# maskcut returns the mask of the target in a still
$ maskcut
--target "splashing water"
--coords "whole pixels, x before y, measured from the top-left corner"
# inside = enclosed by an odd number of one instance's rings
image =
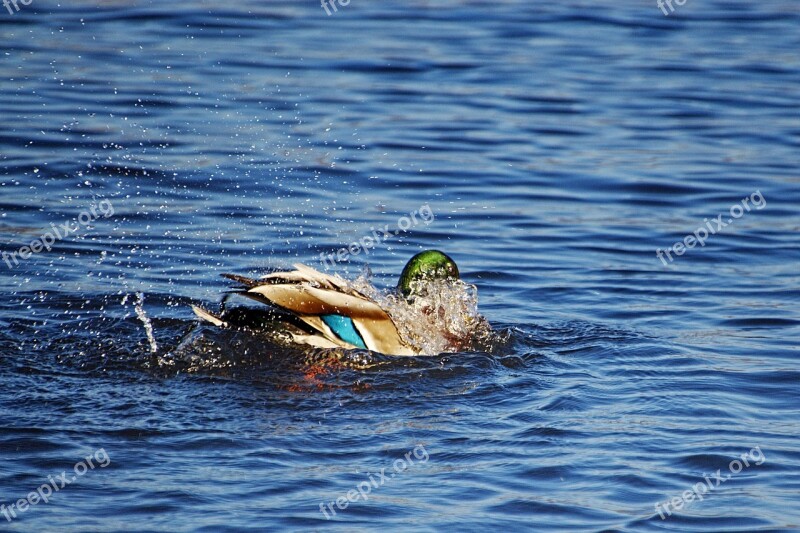
[[[134,306],[137,317],[142,321],[148,341],[150,345],[151,353],[157,353],[158,347],[154,336],[152,323],[146,315],[144,309],[143,310],[144,297],[143,293],[139,292],[136,295],[138,299]]]
[[[421,354],[434,355],[447,352],[454,352],[470,350],[482,350],[491,351],[491,346],[500,339],[483,316],[479,314],[477,306],[477,287],[459,280],[427,282],[423,295],[415,297],[409,301],[393,291],[384,293],[372,285],[367,276],[362,276],[350,283],[353,288],[378,303],[393,319],[403,340],[417,349]]]

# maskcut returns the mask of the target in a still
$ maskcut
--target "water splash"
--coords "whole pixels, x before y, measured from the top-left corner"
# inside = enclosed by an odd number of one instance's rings
[[[136,295],[138,300],[134,305],[134,307],[137,317],[142,321],[148,341],[150,345],[151,353],[157,353],[158,347],[154,336],[152,323],[148,317],[147,317],[143,308],[144,296],[142,292],[138,292]]]
[[[489,351],[498,339],[488,322],[478,311],[478,294],[477,287],[459,280],[428,282],[422,295],[408,301],[393,291],[384,293],[372,285],[367,277],[362,275],[351,283],[352,287],[378,303],[393,318],[404,341],[418,349],[423,354],[435,354],[473,350],[484,350]]]

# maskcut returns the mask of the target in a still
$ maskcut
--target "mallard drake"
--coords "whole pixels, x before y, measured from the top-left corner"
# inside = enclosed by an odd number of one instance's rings
[[[272,325],[278,324],[293,343],[322,348],[366,349],[389,355],[410,356],[421,353],[402,338],[392,317],[373,299],[355,289],[343,278],[326,274],[302,264],[294,264],[295,270],[271,273],[259,279],[229,274],[222,275],[239,284],[235,292],[283,311],[269,318]],[[454,260],[439,250],[427,250],[414,255],[404,267],[397,285],[397,293],[407,300],[424,296],[428,282],[459,279],[459,272]],[[192,306],[197,316],[220,327],[230,327],[225,314],[217,316],[197,306]]]

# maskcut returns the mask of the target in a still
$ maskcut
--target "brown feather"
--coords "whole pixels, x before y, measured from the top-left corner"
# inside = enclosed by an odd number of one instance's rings
[[[287,310],[316,332],[316,335],[292,335],[296,342],[319,347],[340,347],[352,349],[357,347],[340,339],[318,315],[336,314],[349,317],[369,349],[391,355],[417,355],[416,351],[403,341],[393,320],[380,306],[353,288],[341,277],[328,275],[301,264],[296,264],[294,271],[271,273],[258,280],[233,274],[223,274],[223,276],[242,285],[241,294],[257,301]]]

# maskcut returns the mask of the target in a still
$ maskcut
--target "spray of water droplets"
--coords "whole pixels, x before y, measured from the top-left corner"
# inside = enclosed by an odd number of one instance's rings
[[[479,313],[477,307],[477,288],[473,285],[457,280],[431,282],[426,284],[424,294],[408,301],[394,292],[383,292],[374,287],[365,276],[361,276],[352,283],[353,288],[375,301],[392,317],[404,341],[418,349],[421,354],[432,355],[448,352],[455,352],[473,350],[488,350],[493,343],[495,336],[489,324]]]
[[[135,304],[135,311],[138,318],[142,321],[152,353],[157,353],[158,347],[154,336],[152,323],[146,314],[143,307],[144,301],[144,294],[140,292],[136,293],[138,300]],[[123,303],[127,300],[127,295],[126,298]]]

